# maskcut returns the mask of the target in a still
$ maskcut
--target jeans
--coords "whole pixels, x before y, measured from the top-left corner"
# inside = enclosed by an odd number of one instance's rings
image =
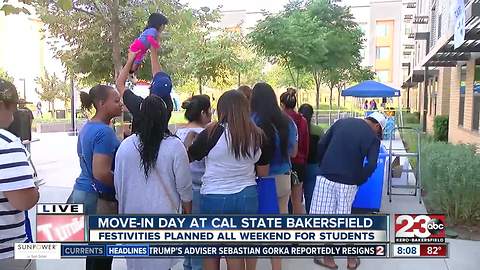
[[[185,257],[183,265],[184,266],[184,270],[202,270],[203,268],[203,258],[201,257]],[[199,214],[200,212],[200,191],[198,190],[193,190],[192,209],[192,214]]]
[[[97,201],[98,197],[97,193],[93,192],[88,192],[74,189],[71,194],[67,200],[67,203],[84,203],[84,210],[86,215],[92,215],[96,214]],[[86,270],[111,270],[111,267],[113,259],[112,257],[94,257],[88,256],[86,259]]]
[[[241,191],[237,193],[231,194],[200,194],[200,212],[203,214],[256,214],[258,210],[258,198],[256,186],[248,186]]]
[[[306,213],[309,214],[314,188],[315,188],[316,180],[318,173],[318,164],[308,164],[306,170],[306,175],[305,180],[303,184],[305,201],[305,205]]]

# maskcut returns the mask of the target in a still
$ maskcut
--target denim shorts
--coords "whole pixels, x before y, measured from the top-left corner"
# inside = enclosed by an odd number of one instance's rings
[[[67,203],[75,203],[84,204],[84,208],[85,214],[89,215],[93,215],[96,214],[98,195],[96,192],[88,192],[76,189],[74,189],[69,197],[67,201]]]
[[[203,214],[257,214],[258,210],[258,198],[256,186],[255,185],[244,188],[242,191],[232,194],[200,194],[200,213]]]

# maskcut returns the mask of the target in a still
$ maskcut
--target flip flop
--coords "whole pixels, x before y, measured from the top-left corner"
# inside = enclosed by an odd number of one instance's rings
[[[348,261],[347,264],[347,269],[352,270],[353,270],[357,269],[360,264],[360,262],[361,262],[359,258],[356,258],[356,263],[354,267],[352,267],[348,266]]]
[[[328,265],[323,262],[323,259],[314,258],[314,263],[318,265],[332,270],[336,270],[338,269],[338,265],[332,266]]]

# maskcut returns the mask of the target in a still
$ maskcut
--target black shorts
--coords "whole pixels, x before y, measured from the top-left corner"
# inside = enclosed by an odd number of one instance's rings
[[[292,170],[296,172],[298,176],[300,182],[303,183],[306,176],[306,164],[292,164]]]

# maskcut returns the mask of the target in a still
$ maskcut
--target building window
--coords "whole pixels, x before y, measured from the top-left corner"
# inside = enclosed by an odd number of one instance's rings
[[[390,71],[388,70],[377,70],[376,73],[379,81],[382,82],[389,82],[390,80]]]
[[[460,91],[459,110],[459,115],[458,124],[459,126],[463,126],[464,124],[464,113],[465,101],[466,83],[467,65],[462,65],[461,69],[460,80]]]
[[[480,60],[477,60],[475,68],[475,74],[474,87],[473,92],[474,90],[473,97],[473,108],[472,125],[472,129],[478,131],[479,131],[480,121]]]
[[[376,36],[379,37],[387,37],[388,35],[388,28],[387,24],[383,23],[377,23],[376,28]]]
[[[390,47],[376,47],[376,59],[379,60],[386,60],[390,58]]]

